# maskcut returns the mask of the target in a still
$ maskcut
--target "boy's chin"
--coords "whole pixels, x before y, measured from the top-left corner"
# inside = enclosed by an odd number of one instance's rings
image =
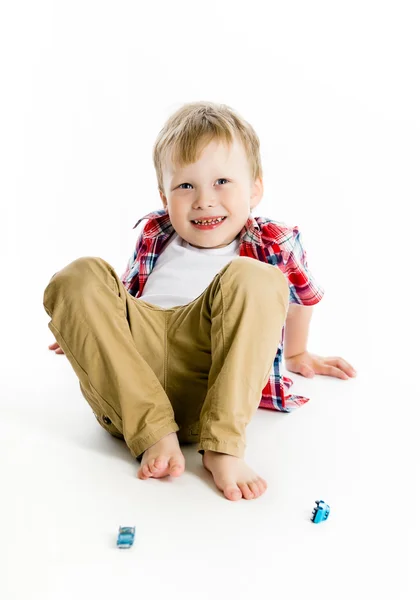
[[[214,239],[207,239],[199,238],[195,237],[193,238],[189,236],[190,239],[184,238],[191,246],[202,249],[213,249],[222,248],[227,246],[233,242],[238,236],[232,237],[227,240],[222,238],[218,240],[213,238]]]
[[[239,237],[243,227],[235,234],[235,230],[226,236],[226,231],[222,232],[216,228],[212,230],[200,230],[195,227],[188,221],[187,223],[183,222],[182,224],[172,223],[172,225],[180,237],[192,246],[202,249],[214,249],[227,246]]]

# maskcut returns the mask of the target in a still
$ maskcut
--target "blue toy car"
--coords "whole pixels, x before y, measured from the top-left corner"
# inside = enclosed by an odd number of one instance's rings
[[[318,500],[314,502],[318,505],[313,509],[312,514],[311,520],[315,523],[319,523],[327,519],[329,515],[330,511],[330,507],[322,500]]]
[[[133,545],[135,534],[135,527],[121,527],[120,525],[119,529],[117,543],[117,547],[124,549],[129,548]]]

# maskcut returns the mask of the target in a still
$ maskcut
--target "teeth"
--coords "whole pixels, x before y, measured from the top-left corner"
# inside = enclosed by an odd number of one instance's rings
[[[222,221],[224,217],[220,217],[222,218],[211,220],[194,220],[193,222],[196,224],[212,224],[217,223]]]

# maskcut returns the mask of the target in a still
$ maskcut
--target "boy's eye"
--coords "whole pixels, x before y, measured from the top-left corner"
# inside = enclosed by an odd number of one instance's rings
[[[183,189],[187,189],[182,186],[191,186],[192,188],[191,184],[187,183],[183,183],[179,185],[179,188]],[[228,182],[228,180],[224,178],[219,178],[219,179],[215,181],[219,182],[217,181],[223,181]]]

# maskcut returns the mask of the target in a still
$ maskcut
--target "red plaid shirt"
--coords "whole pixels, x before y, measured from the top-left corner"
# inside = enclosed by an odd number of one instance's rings
[[[239,255],[253,258],[279,267],[289,281],[289,302],[309,306],[319,303],[325,292],[314,279],[308,268],[306,254],[301,242],[301,235],[297,226],[291,228],[281,223],[262,217],[250,217],[240,233]],[[136,298],[140,298],[149,275],[168,240],[174,232],[168,213],[163,209],[147,214],[134,225],[133,230],[143,219],[148,219],[137,240],[135,249],[121,278],[122,282],[130,294]],[[287,393],[294,381],[281,374],[283,352],[284,326],[268,382],[263,390],[259,407],[285,412],[289,412],[307,402],[309,398]]]

